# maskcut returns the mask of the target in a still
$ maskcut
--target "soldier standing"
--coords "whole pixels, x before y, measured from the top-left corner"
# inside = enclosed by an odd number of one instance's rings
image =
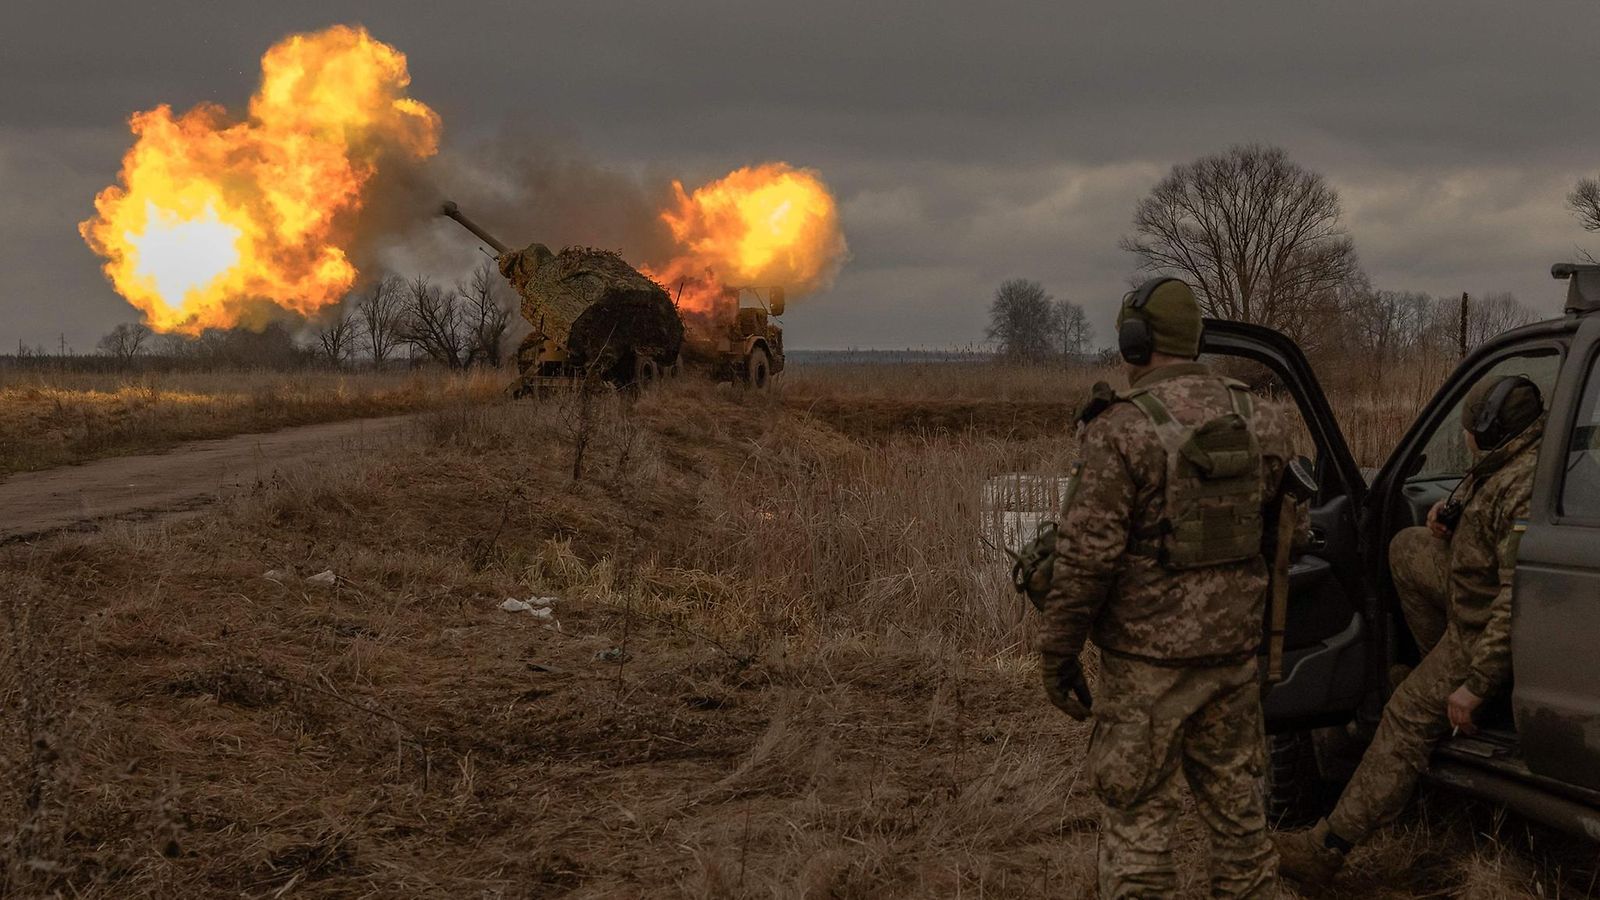
[[[1118,321],[1120,350],[1129,368],[1131,391],[1115,396],[1101,386],[1080,420],[1081,456],[1063,513],[1048,593],[1040,600],[1042,669],[1046,693],[1056,706],[1079,721],[1090,715],[1079,655],[1089,637],[1101,651],[1100,695],[1086,766],[1104,808],[1098,858],[1100,893],[1105,898],[1173,896],[1178,882],[1170,844],[1181,804],[1178,772],[1182,770],[1210,839],[1212,896],[1265,898],[1276,894],[1276,859],[1267,834],[1260,779],[1265,757],[1257,652],[1261,645],[1269,570],[1262,550],[1291,450],[1287,421],[1278,409],[1255,400],[1242,384],[1213,374],[1198,358],[1202,321],[1192,288],[1177,278],[1155,278],[1124,298]]]
[[[1404,809],[1436,744],[1454,728],[1470,733],[1476,729],[1472,717],[1484,699],[1503,692],[1511,676],[1510,634],[1513,578],[1521,535],[1525,529],[1542,426],[1542,401],[1537,386],[1523,376],[1483,378],[1469,393],[1463,405],[1463,425],[1470,448],[1482,454],[1447,502],[1434,506],[1427,525],[1400,530],[1390,544],[1390,564],[1403,612],[1424,656],[1417,668],[1402,677],[1384,709],[1375,736],[1330,817],[1307,832],[1275,837],[1284,876],[1322,884],[1343,867],[1346,853]]]

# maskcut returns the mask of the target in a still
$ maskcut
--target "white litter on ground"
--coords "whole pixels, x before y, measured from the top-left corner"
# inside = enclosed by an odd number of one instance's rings
[[[500,604],[500,608],[507,611],[518,612],[529,611],[544,616],[548,615],[551,607],[560,599],[553,596],[534,596],[525,601],[514,598],[508,598]]]
[[[310,576],[306,579],[307,584],[326,585],[334,585],[337,581],[337,575],[330,569],[329,569],[314,575]]]
[[[507,598],[498,605],[501,610],[511,613],[527,613],[532,617],[543,621],[541,628],[558,632],[562,631],[561,625],[554,617],[553,604],[560,598],[548,596],[532,597],[525,601],[515,598]]]
[[[501,610],[512,613],[526,613],[544,622],[540,627],[547,630],[562,631],[559,621],[555,620],[553,606],[559,598],[551,596],[534,596],[525,601],[515,598],[507,598],[498,605]]]

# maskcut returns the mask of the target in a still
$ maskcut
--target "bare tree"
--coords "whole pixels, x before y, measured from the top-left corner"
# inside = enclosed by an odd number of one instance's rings
[[[406,282],[397,275],[388,274],[373,282],[356,302],[355,307],[363,328],[366,344],[376,368],[381,368],[395,348],[403,342],[400,333],[406,298]]]
[[[486,260],[473,271],[469,282],[465,285],[458,285],[458,292],[464,299],[463,319],[467,330],[466,362],[498,367],[502,361],[502,349],[510,318],[510,311],[500,298],[498,287],[501,282],[491,261]]]
[[[1567,197],[1568,208],[1578,219],[1582,227],[1588,231],[1600,231],[1600,178],[1586,177],[1581,179]],[[1585,250],[1583,255],[1593,263],[1594,257]]]
[[[1398,361],[1423,355],[1439,360],[1455,359],[1465,349],[1480,345],[1504,331],[1531,322],[1535,315],[1507,291],[1463,298],[1455,294],[1436,297],[1413,291],[1369,290],[1351,300],[1341,317],[1346,327],[1329,335],[1326,341],[1342,350],[1359,352],[1373,380],[1381,381],[1386,370]]]
[[[1319,175],[1297,166],[1280,148],[1248,144],[1174,168],[1135,209],[1134,234],[1121,240],[1122,248],[1138,255],[1140,270],[1178,273],[1194,286],[1204,312],[1209,316],[1267,325],[1299,337],[1309,330],[1310,312],[1333,301],[1358,269],[1353,244],[1341,227],[1339,197]]]
[[[342,303],[323,314],[322,321],[316,333],[317,349],[330,365],[336,368],[342,367],[352,356],[361,337],[360,324],[357,314],[346,305]]]
[[[1484,294],[1480,297],[1469,297],[1467,305],[1466,330],[1468,348],[1478,346],[1503,332],[1533,321],[1534,316],[1530,310],[1519,302],[1512,293],[1503,291]],[[1455,303],[1446,303],[1446,307],[1454,307]]]
[[[1568,208],[1578,219],[1581,226],[1588,231],[1600,231],[1600,178],[1586,177],[1579,180],[1567,198]],[[1589,262],[1597,262],[1596,257],[1588,250],[1579,250],[1580,254]]]
[[[188,335],[174,332],[155,335],[151,343],[150,351],[154,356],[175,360],[187,360],[195,357],[195,339]]]
[[[120,323],[98,341],[97,348],[102,352],[115,358],[121,366],[126,367],[144,350],[147,342],[152,336],[151,328],[142,323]]]
[[[1012,361],[1037,362],[1054,354],[1055,313],[1051,297],[1037,281],[1019,278],[1004,281],[996,292],[990,307],[990,320],[985,337],[997,343],[998,352]]]
[[[1054,313],[1054,331],[1065,360],[1070,361],[1081,358],[1090,352],[1094,334],[1093,327],[1084,309],[1071,301],[1063,299],[1055,302]]]
[[[1418,351],[1428,342],[1434,315],[1434,299],[1425,293],[1368,289],[1353,296],[1346,309],[1345,321],[1352,326],[1348,333],[1339,335],[1344,351],[1364,351],[1365,368],[1375,383],[1380,383],[1392,364]]]
[[[419,275],[407,284],[404,312],[397,333],[401,340],[420,350],[437,362],[451,369],[463,369],[469,361],[465,353],[468,337],[464,325],[462,303],[456,290],[446,291],[431,283],[425,275]]]

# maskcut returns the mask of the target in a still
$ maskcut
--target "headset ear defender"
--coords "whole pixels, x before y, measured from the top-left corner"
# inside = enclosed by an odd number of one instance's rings
[[[1153,336],[1148,322],[1142,318],[1130,315],[1126,317],[1119,328],[1118,337],[1120,354],[1127,363],[1136,366],[1148,365],[1153,354]]]
[[[1523,375],[1514,375],[1501,380],[1489,392],[1469,429],[1481,451],[1488,452],[1501,446],[1527,426],[1529,422],[1517,423],[1508,419],[1507,401],[1515,390],[1524,386],[1533,392],[1537,407],[1542,408],[1542,398],[1536,384]]]
[[[1179,278],[1157,277],[1148,280],[1126,296],[1123,305],[1123,318],[1118,330],[1119,353],[1129,365],[1142,366],[1149,364],[1154,352],[1154,333],[1142,311],[1158,288],[1169,282],[1178,282]]]

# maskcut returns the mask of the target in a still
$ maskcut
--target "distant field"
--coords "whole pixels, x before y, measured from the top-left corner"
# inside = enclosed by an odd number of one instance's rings
[[[1085,364],[1020,366],[962,356],[927,358],[927,353],[899,363],[895,354],[831,351],[810,364],[800,363],[782,377],[785,401],[809,409],[856,436],[925,430],[959,431],[969,427],[986,434],[1020,436],[1064,435],[1094,382],[1104,380],[1119,390],[1128,386],[1122,367]],[[1330,360],[1317,373],[1358,466],[1380,466],[1418,413],[1448,374],[1453,360],[1395,366],[1378,379],[1365,371]],[[1242,379],[1282,404],[1293,404],[1258,365],[1234,361],[1224,365],[1223,372]],[[1302,452],[1313,452],[1305,432],[1298,437]]]
[[[161,450],[180,442],[349,418],[394,414],[454,404],[498,399],[514,376],[507,370],[453,375],[434,369],[384,373],[238,371],[134,374],[23,371],[0,369],[0,476],[103,457]],[[813,351],[796,353],[779,384],[778,396],[859,439],[914,431],[975,432],[995,437],[1024,438],[1062,434],[1095,380],[1125,385],[1120,369],[1090,364],[1029,366],[1005,365],[980,354],[915,351]],[[1396,369],[1378,383],[1335,367],[1324,374],[1333,404],[1360,465],[1377,466],[1445,373],[1442,367]]]
[[[796,368],[772,395],[683,378],[638,398],[562,396],[543,402],[447,403],[419,418],[410,440],[381,455],[342,456],[278,476],[244,497],[191,519],[0,548],[0,697],[14,714],[0,717],[0,895],[97,897],[300,896],[1080,897],[1092,893],[1097,811],[1080,768],[1091,726],[1064,719],[1043,701],[1030,649],[1032,617],[1008,586],[1005,558],[984,544],[997,477],[1015,473],[1048,484],[1073,454],[1069,428],[1032,423],[1022,411],[1062,405],[1096,373],[1051,371],[833,370]],[[1426,793],[1419,808],[1354,856],[1339,893],[1367,897],[1584,897],[1596,874],[1592,849],[1443,794]],[[1202,895],[1205,848],[1191,822],[1179,836],[1188,896]],[[505,611],[502,600],[549,598],[549,615]]]
[[[431,369],[402,373],[365,373],[234,371],[129,375],[6,371],[0,374],[0,476],[103,457],[161,450],[183,441],[226,436],[340,419],[393,414],[464,402],[478,402],[500,397],[511,376],[497,371],[454,375]]]

